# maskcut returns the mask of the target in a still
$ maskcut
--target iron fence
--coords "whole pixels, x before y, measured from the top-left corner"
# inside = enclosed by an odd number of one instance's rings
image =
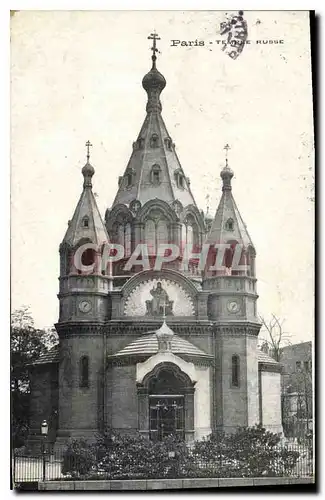
[[[141,472],[133,473],[129,466],[125,469],[125,464],[116,457],[112,471],[107,466],[103,468],[103,459],[98,457],[95,465],[89,470],[86,478],[96,479],[121,479],[156,478],[167,477],[171,478],[184,477],[256,477],[254,466],[250,469],[252,460],[247,461],[235,457],[240,455],[240,449],[226,451],[224,450],[211,459],[205,459],[193,455],[190,450],[188,460],[190,468],[186,462],[180,464],[177,457],[171,455],[170,459],[159,468],[159,474],[155,477],[155,473],[151,471],[148,463],[148,469]],[[16,453],[12,454],[12,475],[14,484],[33,482],[38,482],[46,480],[78,479],[78,474],[63,473],[64,450],[60,450],[53,454],[47,454],[36,456],[29,456]],[[272,467],[265,466],[265,471],[259,475],[263,476],[268,475],[287,477],[310,477],[314,475],[314,459],[313,452],[308,445],[295,442],[287,442],[276,447],[273,451],[292,451],[297,452],[298,456],[293,466],[289,467],[278,459],[273,460]],[[75,469],[78,469],[78,458],[73,457]],[[85,479],[85,475],[80,475],[79,479]],[[259,470],[262,471],[263,466],[259,465]],[[65,458],[65,468],[67,465],[67,458]]]

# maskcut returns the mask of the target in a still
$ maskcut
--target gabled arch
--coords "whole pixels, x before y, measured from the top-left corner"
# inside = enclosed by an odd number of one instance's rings
[[[185,221],[188,216],[192,216],[195,220],[197,224],[200,231],[200,232],[204,233],[205,232],[205,228],[204,219],[201,212],[195,207],[196,206],[192,204],[187,206],[186,206],[183,211],[182,218],[181,217],[182,222],[186,222]]]
[[[123,204],[119,204],[115,206],[114,206],[111,211],[108,219],[112,225],[115,221],[126,222],[131,222],[133,219],[133,215],[129,207]]]
[[[83,237],[78,240],[72,249],[71,256],[70,271],[74,273],[82,274],[82,271],[76,267],[74,258],[76,253],[78,249],[84,245],[89,244],[89,248],[85,248],[82,253],[81,258],[81,264],[84,266],[89,266],[95,264],[92,272],[96,272],[97,264],[97,257],[101,252],[101,248],[97,244],[87,237]]]
[[[159,374],[165,371],[169,372],[173,375],[175,379],[183,388],[192,387],[194,386],[195,382],[192,381],[188,374],[181,370],[179,366],[174,363],[165,361],[160,363],[155,366],[153,370],[145,375],[142,381],[142,385],[149,390],[155,382],[155,380],[159,380]]]
[[[134,217],[130,209],[126,205],[122,204],[118,204],[110,211],[109,215],[106,220],[106,227],[108,232],[111,239],[114,240],[115,235],[116,231],[115,230],[116,224],[124,224],[128,223],[128,222],[132,224]]]
[[[73,251],[75,251],[81,246],[87,243],[89,243],[93,244],[94,242],[88,237],[83,237],[79,239],[72,248]]]
[[[164,269],[162,275],[162,272],[157,270],[148,270],[142,271],[132,276],[124,285],[121,290],[123,297],[127,297],[131,292],[135,288],[144,281],[148,280],[156,279],[160,280],[165,279],[173,281],[179,284],[186,292],[194,302],[198,292],[198,290],[191,280],[178,271],[170,269]]]
[[[173,210],[174,210],[178,218],[181,218],[181,215],[184,209],[182,203],[177,199],[171,203],[171,206]]]
[[[149,217],[150,219],[150,214],[153,210],[157,210],[161,212],[165,220],[171,222],[177,222],[177,216],[168,203],[165,202],[156,198],[157,199],[150,200],[144,204],[142,208],[139,211],[137,215],[137,221],[144,223]]]

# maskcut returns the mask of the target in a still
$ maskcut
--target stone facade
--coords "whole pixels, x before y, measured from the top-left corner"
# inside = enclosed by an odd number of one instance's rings
[[[308,430],[313,430],[313,377],[312,362],[313,358],[312,347],[311,341],[285,346],[281,351],[281,356],[280,361],[283,366],[282,387],[283,417],[283,423],[287,435],[292,435],[297,437],[304,436]]]
[[[261,363],[257,342],[260,325],[257,318],[256,303],[255,249],[232,195],[232,172],[227,163],[221,173],[223,184],[221,200],[213,221],[206,221],[195,203],[189,180],[185,175],[161,115],[160,95],[166,84],[165,78],[158,72],[154,54],[152,68],[142,81],[148,96],[147,116],[136,140],[125,173],[119,180],[118,191],[112,207],[106,211],[104,224],[92,192],[93,169],[88,160],[82,171],[84,182],[81,196],[60,248],[60,316],[56,327],[60,340],[59,347],[34,366],[34,405],[31,409],[32,428],[36,429],[42,419],[51,420],[53,412],[58,416],[53,427],[57,444],[65,443],[69,437],[93,437],[108,427],[123,432],[141,432],[150,438],[160,438],[167,433],[178,432],[187,440],[199,439],[218,429],[231,432],[239,426],[249,426],[260,422],[281,433],[279,365],[265,355]],[[103,246],[108,243],[123,245],[124,257],[103,267],[98,265]],[[200,270],[195,255],[204,244],[208,246],[207,265]],[[163,259],[163,265],[157,269],[157,259],[162,260],[158,245],[172,246],[172,258]],[[141,254],[142,264],[135,259],[130,263],[129,259],[144,242],[148,249],[148,256]],[[215,247],[216,243],[228,244],[228,249],[223,257]],[[222,269],[213,268],[213,258],[221,258]],[[79,251],[84,269],[79,268],[75,258]],[[234,257],[239,248],[239,267],[234,267]],[[265,412],[271,403],[274,409],[273,415]]]

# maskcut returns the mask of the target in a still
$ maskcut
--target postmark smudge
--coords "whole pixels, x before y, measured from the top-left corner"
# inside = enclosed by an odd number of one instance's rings
[[[226,43],[222,45],[222,49],[227,55],[233,59],[236,59],[242,52],[246,42],[248,35],[247,23],[243,16],[243,11],[238,11],[238,14],[232,14],[230,15],[226,14],[226,21],[220,23],[220,35],[224,35],[228,34]]]

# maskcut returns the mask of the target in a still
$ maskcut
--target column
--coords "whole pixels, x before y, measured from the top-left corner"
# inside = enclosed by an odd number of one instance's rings
[[[184,417],[185,437],[185,441],[190,442],[194,440],[194,435],[195,431],[194,426],[194,391],[195,391],[194,387],[188,387],[184,389]]]
[[[139,386],[137,391],[138,395],[138,429],[141,434],[149,438],[149,398],[148,389],[142,386]]]
[[[141,222],[134,222],[133,228],[134,226],[134,230],[132,233],[133,237],[133,241],[132,250],[133,252],[137,245],[144,241],[144,224]]]

